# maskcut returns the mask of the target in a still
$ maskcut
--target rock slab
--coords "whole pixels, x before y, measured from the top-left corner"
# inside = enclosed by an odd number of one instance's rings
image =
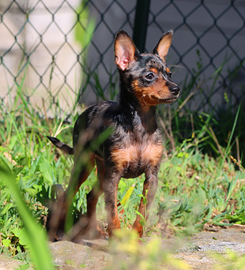
[[[54,260],[55,265],[60,269],[67,270],[82,269],[87,270],[98,269],[96,270],[104,269],[107,265],[111,255],[103,251],[92,248],[85,244],[82,245],[66,241],[59,241],[61,242],[50,243],[50,247]],[[106,244],[103,243],[102,246]]]

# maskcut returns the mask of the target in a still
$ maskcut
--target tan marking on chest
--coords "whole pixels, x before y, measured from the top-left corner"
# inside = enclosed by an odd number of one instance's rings
[[[158,164],[160,159],[161,159],[163,151],[163,147],[162,145],[150,144],[144,149],[143,150],[141,155],[142,159],[150,162],[151,166],[154,166]]]
[[[116,167],[120,170],[121,170],[125,167],[126,167],[132,162],[136,162],[138,159],[138,152],[136,147],[135,146],[131,146],[124,149],[120,149],[114,150],[111,154],[112,161],[116,164]]]
[[[111,155],[112,160],[116,165],[116,167],[120,170],[122,170],[130,166],[132,167],[136,167],[140,164],[149,164],[149,162],[151,166],[156,166],[159,162],[162,156],[163,149],[162,145],[149,144],[149,145],[142,146],[136,145],[131,145],[131,146],[124,149],[118,149],[113,151]]]

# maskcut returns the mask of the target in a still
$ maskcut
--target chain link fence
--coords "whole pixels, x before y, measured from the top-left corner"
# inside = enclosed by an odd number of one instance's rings
[[[114,60],[113,50],[114,36],[119,29],[123,29],[133,36],[136,1],[102,0],[56,0],[52,1],[46,0],[6,0],[0,2],[0,11],[1,15],[0,28],[1,37],[0,48],[1,61],[0,70],[0,98],[5,102],[9,94],[14,95],[19,85],[23,85],[21,89],[28,101],[41,107],[45,104],[49,111],[58,99],[60,106],[65,110],[70,107],[76,100],[78,92],[80,101],[89,104],[102,98],[115,99],[118,87],[118,77]],[[192,0],[151,0],[147,22],[145,51],[151,51],[158,41],[164,31],[171,29],[175,31],[173,43],[168,56],[167,62],[174,72],[173,80],[182,87],[182,99],[192,94],[192,100],[185,105],[194,110],[215,109],[219,106],[237,105],[243,96],[245,81],[245,1],[204,0],[200,1]]]

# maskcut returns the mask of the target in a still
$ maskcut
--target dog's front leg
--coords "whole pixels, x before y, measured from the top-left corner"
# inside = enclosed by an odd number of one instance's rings
[[[103,184],[103,187],[105,199],[105,206],[107,213],[108,229],[110,238],[113,234],[113,230],[121,228],[120,227],[120,221],[118,216],[117,205],[117,195],[118,185],[121,177],[122,176],[117,173],[119,172],[110,172],[110,170],[106,170],[105,176]]]
[[[143,196],[141,199],[138,210],[141,215],[147,219],[146,212],[149,208],[150,207],[155,195],[158,185],[157,173],[155,172],[153,173],[148,174],[144,175],[146,176],[144,183],[143,190]],[[140,225],[140,220],[143,218],[140,216],[138,214],[134,223],[133,228],[134,229],[138,232],[140,238],[142,237],[143,233],[143,228],[141,224]],[[146,198],[146,202],[145,200]]]

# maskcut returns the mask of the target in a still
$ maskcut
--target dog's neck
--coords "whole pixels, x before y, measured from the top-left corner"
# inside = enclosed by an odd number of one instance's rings
[[[123,84],[123,81],[121,81],[119,97],[119,101],[118,102],[120,109],[125,116],[132,124],[133,125],[139,125],[141,124],[147,132],[151,133],[155,132],[158,127],[157,125],[156,116],[156,106],[147,106],[147,108],[143,107],[142,106],[139,102],[137,98],[134,94],[132,89],[130,89],[130,86],[126,85]]]

